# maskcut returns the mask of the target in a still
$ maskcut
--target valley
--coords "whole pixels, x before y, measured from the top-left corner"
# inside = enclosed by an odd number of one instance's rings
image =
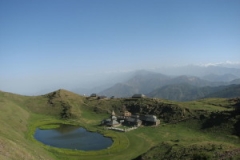
[[[87,159],[114,159],[118,160],[123,159],[197,159],[201,158],[214,159],[228,158],[237,159],[240,155],[238,151],[240,147],[239,134],[240,123],[239,104],[240,100],[237,98],[232,99],[216,98],[204,99],[186,102],[177,102],[155,98],[139,98],[141,99],[127,98],[99,99],[96,97],[84,97],[62,89],[40,96],[25,96],[4,92],[0,92],[0,105],[1,109],[0,116],[0,121],[1,125],[0,132],[0,159],[62,159]],[[55,123],[61,123],[81,126],[92,132],[98,132],[113,139],[113,145],[106,149],[95,151],[85,151],[55,148],[45,145],[33,138],[36,128]],[[142,126],[135,130],[126,133],[109,130],[105,130],[100,124],[101,120],[108,117],[114,109],[116,114],[121,114],[123,106],[129,111],[136,114],[154,114],[161,120],[161,124],[157,127],[147,126]]]

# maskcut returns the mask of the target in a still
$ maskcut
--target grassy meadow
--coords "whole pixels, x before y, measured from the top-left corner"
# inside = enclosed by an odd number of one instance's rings
[[[127,107],[137,106],[142,107],[143,112],[148,112],[145,107],[149,107],[149,113],[156,111],[163,114],[164,110],[159,110],[159,107],[180,108],[180,110],[171,110],[172,115],[178,118],[178,112],[187,110],[195,115],[197,110],[203,110],[210,115],[211,112],[231,111],[233,110],[230,106],[235,104],[227,99],[206,99],[190,102],[173,102],[165,100],[155,99],[151,99],[135,101],[120,99],[113,99],[99,100],[96,98],[83,97],[73,93],[64,90],[60,90],[41,96],[23,96],[4,92],[0,92],[0,121],[1,125],[0,130],[0,159],[13,160],[40,160],[63,160],[67,159],[78,160],[87,160],[100,159],[104,160],[157,159],[192,159],[192,157],[199,158],[217,159],[218,153],[230,151],[240,148],[240,144],[239,137],[230,132],[221,132],[221,127],[217,127],[213,133],[210,128],[205,130],[201,128],[202,121],[194,118],[176,123],[169,123],[161,119],[161,125],[156,127],[148,126],[142,126],[135,130],[125,133],[109,130],[105,130],[103,126],[99,126],[101,120],[109,117],[109,113],[114,109],[117,113],[124,104]],[[34,139],[34,131],[39,127],[43,129],[56,128],[58,123],[72,124],[81,126],[90,131],[98,132],[112,138],[114,142],[112,146],[106,149],[95,151],[82,151],[56,148],[45,145]],[[234,152],[234,156],[229,158],[238,158],[239,154]],[[164,113],[168,117],[169,115]]]

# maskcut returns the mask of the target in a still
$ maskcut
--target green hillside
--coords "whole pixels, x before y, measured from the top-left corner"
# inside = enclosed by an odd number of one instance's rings
[[[239,158],[240,153],[237,151],[240,147],[239,139],[240,117],[238,109],[240,99],[205,99],[197,101],[185,102],[174,102],[166,100],[154,98],[133,99],[131,98],[101,99],[93,97],[84,97],[65,90],[60,90],[41,96],[23,96],[4,92],[0,92],[0,121],[1,125],[0,130],[0,159],[10,159],[17,160],[21,159],[28,160],[40,159],[49,160],[59,159],[62,160],[67,159],[80,160],[101,159],[105,160],[140,159],[187,159],[206,158],[217,159],[222,155],[226,157],[226,153],[231,153],[230,158]],[[81,151],[55,148],[43,144],[34,139],[33,135],[37,127],[44,126],[53,123],[64,123],[82,126],[91,131],[96,131],[113,138],[114,143],[110,148],[98,151]],[[100,124],[101,120],[108,117],[112,110],[120,115],[124,108],[135,114],[154,114],[161,119],[161,125],[157,127],[145,126],[129,132],[123,133],[104,129]]]

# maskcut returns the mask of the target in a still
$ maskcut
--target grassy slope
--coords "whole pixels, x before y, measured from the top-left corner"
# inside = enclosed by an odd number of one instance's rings
[[[171,109],[171,103],[182,109],[186,108],[192,111],[202,109],[207,111],[226,110],[230,103],[224,99],[210,99],[184,103],[178,103],[161,100],[153,100],[149,99],[142,101],[126,101],[122,99],[103,100],[99,100],[92,98],[88,99],[64,90],[60,90],[43,96],[29,97],[0,92],[0,121],[1,125],[0,130],[0,159],[87,159],[114,159],[118,160],[135,158],[141,154],[147,152],[149,157],[155,154],[149,154],[148,150],[155,146],[159,147],[164,150],[162,143],[170,143],[177,142],[181,146],[187,147],[199,143],[220,143],[224,145],[224,149],[240,147],[238,137],[234,136],[228,136],[219,134],[215,135],[201,130],[198,123],[193,120],[176,124],[164,124],[158,127],[142,127],[136,130],[127,133],[123,133],[103,130],[102,127],[97,126],[102,119],[108,117],[107,113],[111,112],[112,109],[117,110],[123,105],[129,105],[126,107],[132,107],[132,103],[141,103],[142,107],[148,106],[154,112],[154,103],[159,105],[168,104]],[[46,146],[34,140],[33,135],[35,127],[52,122],[58,122],[79,124],[91,130],[101,132],[107,135],[114,136],[115,140],[114,144],[111,148],[107,150],[88,152],[75,151],[63,149],[58,149]],[[59,119],[64,105],[70,106],[71,117],[70,120],[63,120]]]
[[[0,129],[0,159],[53,159],[50,153],[39,147],[27,139],[28,127],[30,123],[31,116],[32,116],[30,112],[24,107],[24,102],[30,97],[26,97],[2,92],[0,94],[0,110],[1,108],[0,117],[0,122],[1,126]]]

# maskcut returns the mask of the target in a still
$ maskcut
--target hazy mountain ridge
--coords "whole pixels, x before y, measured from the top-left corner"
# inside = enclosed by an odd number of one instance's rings
[[[214,87],[204,87],[200,88],[189,84],[175,84],[171,85],[168,85],[157,89],[147,94],[147,96],[152,97],[160,97],[165,99],[169,99],[179,101],[187,101],[195,99],[197,99],[205,97],[205,95],[209,94],[215,91],[213,88]]]
[[[99,93],[101,95],[105,95],[109,97],[111,96],[120,97],[128,97],[136,93],[139,93],[139,89],[135,88],[134,87],[127,84],[122,83],[118,83],[113,86]]]
[[[73,82],[69,83],[65,82],[58,86],[43,87],[39,90],[34,90],[27,92],[28,88],[24,93],[12,90],[8,90],[11,92],[27,95],[40,95],[45,94],[53,90],[57,90],[59,88],[64,88],[78,94],[85,95],[89,95],[92,93],[99,93],[104,94],[103,91],[110,88],[116,84],[119,83],[125,84],[133,86],[139,90],[139,92],[147,92],[148,93],[162,86],[166,85],[166,81],[171,78],[175,78],[183,75],[197,77],[203,80],[206,80],[213,83],[208,86],[213,86],[228,85],[225,83],[235,78],[240,78],[240,67],[233,65],[228,65],[224,67],[223,65],[211,65],[196,65],[178,66],[155,68],[147,68],[144,70],[123,70],[115,71],[113,70],[91,74],[85,76],[79,77],[76,74],[76,79],[80,79],[78,81],[74,80]],[[146,81],[145,85],[141,85],[136,82],[141,81],[138,79],[145,79]],[[131,95],[123,95],[126,97]],[[7,89],[1,88],[5,91]],[[239,83],[238,81],[233,83]],[[108,96],[111,96],[110,92]],[[169,85],[173,83],[169,83]],[[132,79],[132,81],[129,80]]]
[[[163,86],[171,77],[166,75],[160,74],[162,73],[157,73],[145,71],[138,71],[138,72],[134,77],[130,79],[126,82],[124,83],[135,88],[140,92],[138,93],[146,93],[150,91],[159,86]]]
[[[218,82],[229,82],[239,78],[239,77],[232,74],[216,75],[218,74],[209,74],[204,76],[201,78],[209,81]]]
[[[217,75],[212,75],[219,81],[211,81],[205,80],[195,76],[189,76],[185,75],[177,76],[170,76],[159,73],[142,70],[143,71],[137,71],[135,75],[127,81],[122,83],[115,84],[115,85],[103,91],[99,92],[99,94],[109,96],[123,97],[127,97],[131,96],[136,93],[140,93],[148,95],[151,97],[158,97],[165,98],[173,100],[191,100],[199,98],[202,98],[215,91],[218,91],[219,88],[210,88],[213,87],[224,86],[234,84],[240,84],[240,79],[235,79],[231,81],[222,81],[222,79],[229,80],[236,76],[231,74]],[[161,93],[157,93],[157,89]],[[201,89],[200,87],[206,87]],[[179,95],[176,94],[179,93]],[[174,90],[175,87],[175,92]]]
[[[222,75],[227,74],[231,74],[240,78],[240,65],[234,66],[236,65],[221,66],[223,65],[187,65],[185,66],[181,66],[161,68],[154,69],[154,72],[159,72],[163,74],[172,75],[190,75],[199,77],[203,77],[210,74]]]
[[[187,84],[176,84],[172,85],[168,85],[161,88],[159,88],[146,95],[150,97],[169,99],[169,100],[184,101],[189,101],[204,98],[211,98],[215,97],[222,98],[229,98],[240,97],[240,85],[232,85],[213,87],[208,86],[204,87],[198,87]]]
[[[222,98],[229,98],[240,97],[240,85],[238,85],[234,84],[230,85],[224,88],[219,91],[214,92],[204,97],[205,98],[211,97]]]

